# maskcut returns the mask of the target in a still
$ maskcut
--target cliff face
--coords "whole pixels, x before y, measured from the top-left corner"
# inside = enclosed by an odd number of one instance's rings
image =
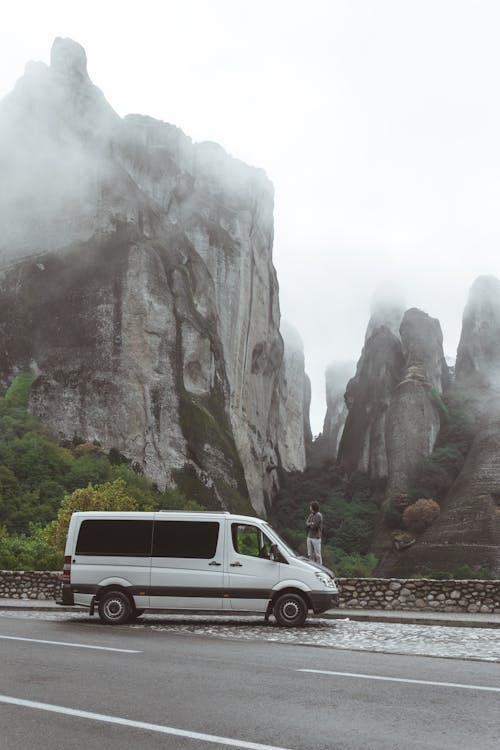
[[[384,315],[385,311],[375,312],[370,319],[365,340],[365,344],[354,376],[348,383],[345,396],[348,413],[339,447],[338,456],[339,465],[349,474],[359,471],[369,474],[372,479],[385,479],[388,473],[387,454],[385,434],[385,421],[392,394],[401,378],[404,362],[400,339],[394,330],[394,315],[392,309],[389,316]]]
[[[284,355],[280,373],[278,447],[281,465],[286,471],[303,470],[306,465],[306,454],[309,450],[310,442],[309,408],[310,404],[310,384],[305,372],[304,354],[302,341],[296,329],[287,322],[282,320],[280,329],[284,344]]]
[[[472,286],[464,312],[461,336],[457,352],[455,371],[455,392],[470,420],[478,427],[500,414],[500,408],[498,398],[500,394],[500,283],[495,277],[479,277]]]
[[[376,313],[369,322],[365,344],[354,378],[349,382],[345,395],[348,413],[339,449],[339,465],[349,473],[360,471],[368,473],[372,480],[387,480],[386,495],[388,499],[407,492],[411,474],[420,458],[431,453],[439,430],[440,418],[433,397],[440,395],[449,383],[448,369],[443,355],[441,330],[438,322],[417,309],[410,309],[404,315],[397,335],[394,326],[395,318]]]
[[[404,363],[400,381],[392,395],[387,414],[386,429],[386,443],[388,462],[388,482],[386,496],[389,500],[397,495],[406,493],[413,473],[421,457],[430,455],[434,447],[440,427],[440,418],[436,400],[449,386],[450,381],[448,369],[443,352],[443,339],[439,322],[418,309],[410,309],[405,313],[400,328],[401,344]]]
[[[466,564],[473,567],[485,568],[498,574],[500,570],[500,389],[500,283],[492,277],[482,277],[474,281],[464,313],[462,332],[458,349],[454,381],[448,389],[448,395],[456,410],[466,421],[472,439],[462,467],[441,505],[441,511],[436,521],[419,537],[413,546],[399,552],[388,552],[380,568],[380,572],[391,575],[410,575],[416,570],[453,570]]]
[[[350,362],[333,363],[328,366],[325,373],[325,392],[327,408],[323,426],[322,432],[313,443],[308,463],[319,467],[324,461],[336,459],[348,412],[345,400],[346,387],[355,370],[355,364]]]
[[[13,91],[0,105],[0,161],[12,189],[0,198],[0,252],[2,263],[0,314],[0,377],[5,388],[16,372],[29,368],[38,375],[33,387],[32,408],[62,438],[82,437],[120,451],[162,487],[176,481],[190,496],[194,492],[212,507],[246,508],[248,495],[255,510],[263,512],[275,489],[280,435],[280,396],[283,343],[279,333],[278,286],[272,260],[273,226],[273,190],[264,173],[231,158],[216,144],[194,144],[176,127],[141,116],[119,118],[87,76],[85,52],[74,41],[57,39],[54,44],[50,67],[31,63]],[[281,451],[289,465],[301,469],[301,453],[296,448],[303,439],[303,423],[296,422],[297,433],[286,439],[294,448]]]

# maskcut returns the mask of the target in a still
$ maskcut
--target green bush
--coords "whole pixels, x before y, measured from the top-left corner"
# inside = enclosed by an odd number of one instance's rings
[[[473,436],[472,427],[461,410],[460,406],[451,400],[444,400],[439,397],[440,405],[441,426],[434,449],[430,456],[422,458],[418,464],[411,479],[411,484],[409,495],[413,501],[423,497],[431,497],[440,502],[445,498],[454,481],[460,472],[471,444]],[[440,395],[435,393],[434,400]]]
[[[26,373],[21,373],[16,377],[7,390],[4,398],[6,403],[11,407],[18,407],[24,409],[28,407],[31,392],[31,388],[34,381],[35,377],[32,373],[28,372]]]
[[[62,569],[62,557],[47,540],[43,531],[40,527],[30,526],[29,535],[21,534],[9,535],[5,528],[0,527],[0,569],[7,570],[55,570]]]
[[[348,554],[341,550],[327,546],[323,548],[323,561],[325,565],[333,570],[338,577],[349,578],[366,578],[371,577],[379,561],[373,553],[369,553],[365,555],[353,554]]]
[[[440,580],[495,580],[496,576],[493,572],[485,568],[479,567],[474,568],[466,564],[464,564],[450,570],[432,569],[424,569],[415,574],[415,578],[420,578]]]

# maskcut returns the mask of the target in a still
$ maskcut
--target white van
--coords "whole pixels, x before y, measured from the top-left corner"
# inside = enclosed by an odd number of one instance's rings
[[[331,571],[296,555],[281,539],[268,523],[258,518],[230,514],[226,512],[74,512],[69,525],[65,554],[61,605],[88,605],[92,616],[96,605],[102,622],[110,624],[126,623],[149,609],[176,610],[216,610],[224,612],[262,612],[267,620],[272,612],[280,626],[302,626],[309,610],[320,614],[336,605],[337,585]]]

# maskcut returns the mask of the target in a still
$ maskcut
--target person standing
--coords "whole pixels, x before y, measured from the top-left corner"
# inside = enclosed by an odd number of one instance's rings
[[[319,510],[319,504],[314,500],[310,505],[310,514],[306,520],[307,534],[307,554],[309,559],[317,563],[322,564],[321,545],[323,520],[322,515]]]

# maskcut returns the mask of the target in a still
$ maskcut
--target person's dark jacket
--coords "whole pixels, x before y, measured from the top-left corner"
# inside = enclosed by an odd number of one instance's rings
[[[322,515],[319,511],[315,513],[311,513],[308,518],[306,523],[308,530],[307,537],[313,538],[320,539],[322,534],[322,528],[323,522]]]

